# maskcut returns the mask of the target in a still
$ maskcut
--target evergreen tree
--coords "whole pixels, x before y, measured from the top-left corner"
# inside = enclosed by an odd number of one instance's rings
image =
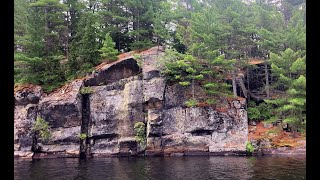
[[[84,75],[88,72],[92,71],[92,68],[100,63],[100,57],[99,53],[100,45],[98,38],[96,23],[96,14],[90,13],[92,12],[88,12],[82,16],[79,23],[79,30],[75,36],[74,40],[70,44],[70,50],[68,66],[69,66],[69,76],[76,75],[76,76],[80,75],[80,76]]]
[[[16,49],[14,58],[15,62],[15,83],[32,83],[42,85],[45,91],[50,91],[59,86],[64,82],[64,74],[60,64],[60,60],[63,59],[63,54],[65,53],[64,30],[63,19],[64,21],[63,11],[65,8],[59,1],[49,0],[41,0],[34,2],[29,2],[26,4],[22,1],[17,1],[17,3],[17,7],[23,7],[28,9],[22,12],[27,12],[27,18],[22,18],[25,20],[24,24],[23,39],[20,44],[20,47]],[[21,18],[20,13],[16,12],[17,22]],[[15,30],[21,29],[18,25]],[[18,5],[19,3],[23,3],[21,6]]]
[[[105,39],[103,43],[103,47],[98,51],[101,53],[101,57],[104,59],[109,60],[107,61],[112,61],[117,60],[118,51],[115,48],[114,50],[115,44],[112,40],[112,39],[109,34],[108,32],[105,37]]]
[[[159,48],[160,44],[163,44],[170,39],[170,30],[168,29],[170,25],[170,22],[173,18],[171,14],[170,8],[170,4],[165,2],[161,2],[160,7],[157,13],[155,13],[154,24],[153,23],[154,33],[157,38],[157,43]]]
[[[274,116],[269,120],[273,121],[279,119],[280,119],[296,128],[300,128],[305,126],[306,120],[306,80],[305,75],[306,71],[305,56],[301,56],[301,51],[294,52],[292,49],[287,49],[279,55],[271,53],[270,61],[271,61],[272,74],[276,79],[275,83],[273,84],[272,88],[283,92],[284,93],[275,99],[270,100],[266,100],[267,103],[275,105]]]

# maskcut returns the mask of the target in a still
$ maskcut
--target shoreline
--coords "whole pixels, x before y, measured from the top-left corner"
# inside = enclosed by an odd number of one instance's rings
[[[241,157],[245,156],[249,157],[272,156],[299,156],[306,155],[306,147],[298,147],[294,148],[290,147],[280,147],[278,148],[263,148],[259,150],[252,153],[252,155],[246,155],[249,154],[245,151],[232,151],[210,152],[203,152],[199,151],[189,152],[179,152],[168,154],[163,153],[165,152],[159,152],[149,153],[151,152],[140,154],[131,155],[125,154],[93,154],[85,159],[100,158],[110,158],[133,157],[171,157],[194,156],[237,156]],[[80,158],[79,154],[74,154],[60,153],[62,152],[56,153],[37,153],[35,154],[31,152],[25,152],[24,157],[21,153],[19,157],[18,153],[14,155],[14,159],[44,159],[67,158]]]

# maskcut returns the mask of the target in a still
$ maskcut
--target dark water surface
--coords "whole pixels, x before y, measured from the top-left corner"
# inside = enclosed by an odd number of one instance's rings
[[[19,180],[35,179],[36,180],[56,179],[71,180],[75,179],[98,180],[128,180],[126,179],[141,180],[147,179],[154,180],[192,180],[221,179],[233,179],[237,180],[252,179],[305,179],[306,173],[306,157],[221,157],[195,156],[197,157],[164,157],[110,158],[81,160],[69,158],[55,159],[27,160],[15,159],[14,164],[14,179]]]

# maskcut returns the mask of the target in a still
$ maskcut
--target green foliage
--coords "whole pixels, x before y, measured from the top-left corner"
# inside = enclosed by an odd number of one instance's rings
[[[118,51],[115,48],[114,50],[115,44],[112,40],[112,39],[109,34],[108,32],[105,36],[105,41],[104,39],[103,45],[101,49],[98,51],[101,53],[101,57],[104,59],[108,60],[109,61],[113,61],[117,60]]]
[[[144,40],[136,41],[134,41],[134,42],[130,44],[130,49],[133,50],[142,50],[147,49],[153,46],[153,42],[151,40],[145,39]]]
[[[69,44],[70,51],[68,59],[69,74],[74,74],[82,76],[88,72],[92,71],[92,68],[100,63],[100,55],[98,50],[100,49],[100,43],[98,40],[97,42],[98,36],[96,24],[97,19],[95,14],[87,13],[82,15],[79,22],[79,31],[75,35],[74,40]]]
[[[198,103],[198,101],[193,99],[190,99],[186,101],[185,104],[186,106],[191,107],[195,107]]]
[[[254,152],[255,149],[254,148],[251,142],[249,141],[247,141],[246,144],[246,151],[250,153]]]
[[[207,99],[205,102],[210,105],[214,105],[217,104],[217,101],[213,99]]]
[[[170,38],[170,31],[167,27],[169,26],[170,21],[172,21],[173,17],[171,10],[170,5],[168,2],[162,1],[164,2],[160,2],[160,7],[158,12],[156,14],[155,12],[154,24],[153,29],[154,27],[154,33],[157,38],[158,45],[163,44],[165,44]]]
[[[188,81],[182,81],[184,82],[180,82],[178,83],[182,86],[189,86],[190,84],[190,82]]]
[[[80,94],[83,94],[81,95],[86,94],[90,94],[94,93],[94,89],[91,87],[81,87],[80,92]]]
[[[255,104],[255,102],[251,101],[248,103],[248,117],[249,119],[262,120],[270,120],[270,119],[272,116],[272,112],[274,108],[271,106],[273,105],[263,102],[258,105]]]
[[[84,133],[80,133],[78,137],[82,140],[86,139],[87,137],[88,136]]]
[[[146,139],[145,124],[142,122],[136,122],[134,125],[135,138],[138,143],[142,146],[144,147],[146,144]]]
[[[273,112],[275,120],[280,119],[294,127],[300,129],[305,127],[306,119],[306,80],[305,76],[306,72],[305,57],[301,51],[296,51],[296,52],[291,49],[287,49],[279,54],[279,55],[271,53],[271,58],[270,60],[272,63],[271,69],[276,80],[273,84],[272,88],[283,91],[284,95],[279,98],[270,100],[266,100],[267,103],[275,106]]]
[[[192,86],[192,89],[194,89],[195,84],[199,84],[204,89],[208,96],[212,99],[216,97],[227,96],[231,94],[229,88],[231,87],[225,82],[225,78],[228,74],[222,72],[230,70],[235,61],[229,60],[225,60],[223,56],[221,56],[216,53],[212,53],[210,57],[213,58],[206,60],[200,59],[189,54],[183,54],[179,53],[175,50],[167,49],[164,56],[162,57],[160,67],[162,75],[168,80],[172,82],[177,82],[183,86]],[[195,92],[191,92],[193,93],[193,99],[195,99]]]
[[[32,131],[38,134],[42,140],[47,141],[51,138],[52,135],[51,135],[49,123],[44,120],[43,118],[38,117],[32,127]]]
[[[60,65],[61,56],[49,56],[45,58],[41,58],[37,57],[31,58],[25,55],[20,53],[16,53],[14,59],[15,57],[15,83],[30,83],[37,84],[42,86],[45,92],[50,92],[58,87],[62,85],[65,79],[62,67]]]
[[[251,107],[249,109],[248,107],[248,112],[247,112],[248,114],[248,118],[252,120],[254,119],[257,120],[261,117],[260,112],[257,108]]]

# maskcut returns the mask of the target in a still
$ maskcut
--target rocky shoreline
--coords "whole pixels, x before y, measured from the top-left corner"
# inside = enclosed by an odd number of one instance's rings
[[[199,152],[193,151],[195,152],[178,152],[169,154],[159,153],[153,153],[155,154],[150,153],[148,154],[144,153],[132,155],[128,154],[114,155],[101,154],[97,154],[91,157],[92,158],[107,158],[126,157],[130,156],[139,157],[147,157],[170,156],[248,156],[247,152],[245,151],[231,152],[207,152],[197,151]],[[279,148],[261,149],[261,150],[254,152],[250,155],[249,156],[259,157],[260,156],[306,156],[306,148],[300,147],[302,148],[281,147]],[[20,152],[15,152],[14,158],[29,159],[39,159],[62,158],[79,158],[79,154],[77,153],[74,154],[62,152],[40,153],[26,152],[24,153]]]
[[[246,155],[246,144],[249,132],[246,105],[246,100],[242,98],[229,99],[220,104],[219,107],[204,105],[193,107],[188,107],[183,103],[191,98],[191,87],[183,87],[178,84],[168,84],[160,74],[157,64],[158,60],[163,53],[155,47],[141,53],[141,63],[134,59],[133,54],[122,55],[124,58],[110,64],[102,64],[88,77],[75,80],[61,88],[49,94],[43,93],[40,86],[29,85],[15,90],[14,133],[14,157],[39,159],[44,158],[112,157],[127,156],[168,156],[217,155]],[[32,128],[37,118],[41,118],[48,122],[52,136],[48,142],[34,135]],[[145,143],[137,142],[134,127],[139,122],[144,124],[145,131],[144,135]],[[287,152],[292,155],[294,151],[287,149],[277,151],[273,150],[266,150],[261,154],[279,154]],[[202,88],[195,87],[196,97],[205,97]],[[83,87],[87,88],[87,93],[80,92]],[[37,149],[35,153],[30,149]]]

